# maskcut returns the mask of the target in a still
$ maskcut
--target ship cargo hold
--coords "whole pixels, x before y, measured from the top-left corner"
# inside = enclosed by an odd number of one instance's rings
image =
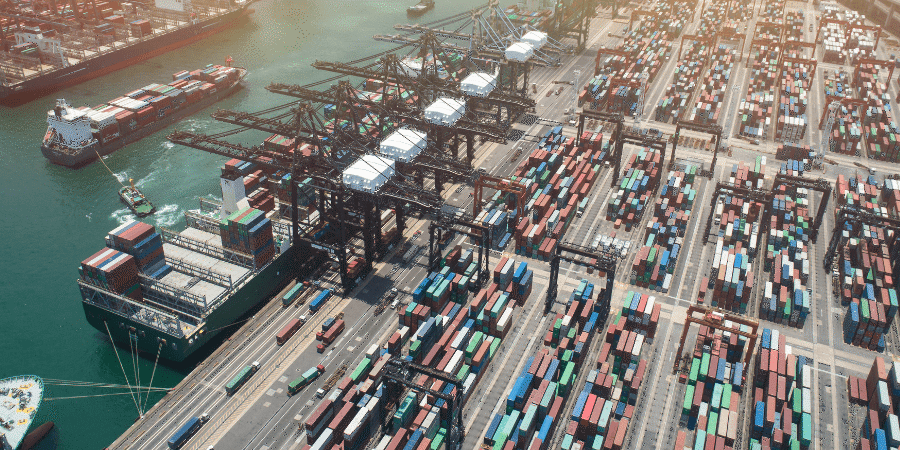
[[[324,262],[324,254],[310,248],[305,252],[302,264],[298,264],[299,246],[290,244],[290,223],[281,222],[279,209],[268,213],[249,207],[235,207],[239,202],[223,205],[201,198],[201,209],[185,212],[186,228],[180,233],[133,220],[109,232],[104,248],[81,263],[77,283],[81,292],[86,317],[89,323],[116,342],[135,342],[139,350],[176,362],[183,361],[225,329],[235,330],[233,325],[261,303],[277,295],[291,280],[308,273]],[[311,232],[319,225],[318,214],[314,212],[298,225],[301,236]],[[222,208],[235,211],[223,214]]]
[[[165,85],[153,83],[93,108],[85,107],[73,108],[64,100],[58,100],[54,109],[47,112],[48,127],[41,146],[42,154],[53,163],[72,168],[79,168],[126,145],[141,139],[187,116],[194,114],[227,97],[241,87],[246,73],[245,69],[210,64],[204,68],[192,71],[182,71],[172,75],[173,81]]]
[[[67,2],[50,3],[51,7],[45,10],[34,9],[48,5],[25,2],[15,7],[15,13],[0,20],[0,25],[5,29],[14,30],[11,37],[18,43],[7,51],[0,51],[0,102],[4,106],[18,106],[54,92],[127,67],[203,39],[230,27],[250,13],[247,2],[156,0],[154,7],[138,8],[132,4],[115,1],[97,2],[92,9],[82,5],[85,11],[69,11]]]

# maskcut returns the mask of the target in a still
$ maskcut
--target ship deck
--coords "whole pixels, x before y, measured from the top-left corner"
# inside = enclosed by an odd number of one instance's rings
[[[231,277],[232,282],[236,282],[251,271],[239,265],[169,243],[164,243],[164,254],[169,258],[177,259],[194,266],[210,270]],[[159,280],[165,283],[184,290],[201,297],[205,297],[208,303],[227,292],[228,288],[192,275],[173,270]],[[221,237],[206,231],[190,227],[178,234],[191,240],[222,248]]]
[[[19,376],[0,380],[0,424],[5,424],[10,427],[0,426],[0,435],[4,435],[13,448],[17,447],[24,438],[32,422],[34,416],[42,402],[43,386],[42,380],[33,376]]]
[[[154,24],[152,32],[145,36],[132,36],[121,30],[126,29],[124,25],[115,25],[120,28],[118,34],[119,38],[97,45],[95,40],[86,38],[80,34],[65,35],[62,46],[65,53],[65,63],[60,59],[52,63],[48,63],[37,58],[23,56],[0,51],[0,70],[4,75],[5,80],[1,83],[11,88],[32,79],[69,66],[73,66],[90,59],[137,44],[146,40],[170,33],[191,25],[191,21],[184,18],[154,10],[149,12],[142,12],[141,15],[128,13],[126,17],[128,22],[141,19],[151,19]],[[228,8],[208,7],[198,19],[200,20],[223,15],[229,12]]]

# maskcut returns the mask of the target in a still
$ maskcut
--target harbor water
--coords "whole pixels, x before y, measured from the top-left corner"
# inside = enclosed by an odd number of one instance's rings
[[[97,162],[77,171],[52,165],[40,154],[40,141],[46,130],[46,113],[58,98],[66,98],[73,106],[95,106],[153,82],[166,83],[176,71],[197,69],[209,63],[223,64],[227,56],[249,70],[246,89],[200,113],[114,153],[104,160],[122,183],[131,179],[155,204],[159,212],[145,220],[152,225],[181,229],[184,210],[197,208],[198,198],[219,191],[218,173],[226,158],[171,144],[164,137],[175,129],[211,134],[234,128],[208,117],[217,108],[253,112],[288,103],[292,99],[265,91],[270,82],[306,84],[329,76],[310,67],[315,60],[347,62],[394,47],[372,39],[373,34],[394,34],[393,25],[413,21],[424,23],[484,4],[482,0],[438,1],[434,9],[417,19],[407,19],[405,9],[416,0],[261,0],[251,6],[255,12],[230,29],[205,40],[15,108],[0,107],[0,173],[3,179],[0,221],[0,300],[4,318],[0,333],[3,349],[0,378],[29,373],[45,378],[45,401],[33,423],[56,422],[57,430],[39,448],[100,449],[109,444],[138,418],[137,402],[127,389],[75,386],[53,380],[116,384],[135,383],[135,366],[142,385],[158,387],[174,387],[193,367],[161,364],[154,370],[153,354],[134,359],[127,348],[112,346],[107,338],[86,322],[76,282],[78,263],[102,248],[106,232],[132,217],[117,196],[120,184]],[[148,409],[162,397],[162,393],[142,391]],[[257,145],[265,134],[243,132],[245,144]]]

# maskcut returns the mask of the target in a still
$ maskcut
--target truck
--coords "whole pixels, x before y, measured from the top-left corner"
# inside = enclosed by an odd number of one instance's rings
[[[318,353],[323,353],[326,347],[332,343],[343,331],[345,327],[345,322],[341,319],[334,322],[327,330],[316,333],[316,339],[322,341],[317,347]]]
[[[303,323],[299,317],[290,321],[276,336],[276,342],[279,346],[284,344],[288,340],[300,329]]]
[[[288,388],[287,390],[288,396],[293,396],[320,376],[325,370],[324,366],[320,364],[307,370],[298,378],[288,384]]]
[[[307,281],[301,282],[303,283],[298,282],[282,297],[282,301],[284,306],[288,306],[295,300],[308,288],[310,283]]]
[[[246,366],[233,377],[225,386],[225,388],[227,395],[231,396],[245,384],[253,374],[257,372],[260,366],[260,362],[254,362],[253,364]]]
[[[332,291],[330,289],[326,289],[319,293],[310,303],[309,308],[311,312],[317,312],[332,295]]]
[[[176,450],[182,447],[209,419],[209,414],[203,414],[198,417],[196,416],[191,418],[172,435],[167,442],[170,449]]]

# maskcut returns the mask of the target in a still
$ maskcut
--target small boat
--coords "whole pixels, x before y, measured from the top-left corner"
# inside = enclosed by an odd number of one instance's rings
[[[123,186],[119,191],[120,198],[132,211],[137,217],[141,218],[152,214],[156,211],[155,206],[133,185],[133,180],[129,180],[131,186]]]
[[[423,14],[434,7],[434,0],[421,0],[415,5],[411,6],[407,8],[407,15],[412,16],[418,16]]]

